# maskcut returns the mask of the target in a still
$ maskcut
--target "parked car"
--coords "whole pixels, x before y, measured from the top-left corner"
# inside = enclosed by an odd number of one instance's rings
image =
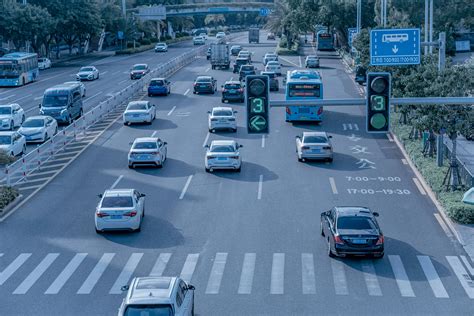
[[[155,46],[154,51],[157,52],[167,52],[168,50],[168,45],[165,43],[157,43]]]
[[[27,142],[44,142],[57,133],[58,129],[58,125],[55,119],[49,116],[31,116],[27,118],[18,131],[21,135],[25,136]]]
[[[38,67],[40,70],[44,70],[45,69],[51,68],[52,64],[50,59],[48,58],[44,58],[44,57],[42,58],[38,58]]]
[[[171,83],[165,78],[152,78],[148,86],[148,96],[159,95],[169,95],[171,92]]]
[[[156,107],[148,101],[133,101],[128,103],[127,107],[123,114],[123,125],[129,125],[133,123],[145,123],[152,124],[153,120],[155,120],[156,116]]]
[[[0,150],[11,156],[17,156],[26,153],[26,138],[18,132],[14,131],[2,131],[0,134]]]
[[[222,85],[222,103],[233,101],[244,102],[244,85],[239,81],[226,81],[224,85]]]
[[[156,137],[144,137],[140,138],[136,138],[133,143],[128,155],[128,167],[133,168],[138,165],[152,165],[160,168],[164,166],[163,165],[167,157],[167,142],[163,142],[160,138]]]
[[[194,94],[203,93],[209,93],[214,94],[217,90],[217,80],[213,78],[215,77],[209,76],[198,76],[194,82],[193,85],[193,92]]]
[[[100,76],[99,71],[96,67],[92,66],[84,66],[86,67],[81,67],[79,71],[76,75],[76,79],[80,81],[85,80],[89,80],[89,81],[97,79],[99,79]]]
[[[308,55],[305,60],[305,68],[319,68],[320,66],[320,60],[318,56],[314,55]]]
[[[277,76],[275,72],[262,71],[261,74],[262,75],[267,75],[269,78],[269,83],[270,85],[269,90],[272,91],[279,91],[279,82],[277,78]]]
[[[11,104],[0,105],[0,130],[12,130],[16,127],[20,126],[25,120],[25,112],[19,104],[13,103]]]
[[[332,145],[330,139],[333,136],[328,136],[326,132],[303,132],[303,134],[299,136],[296,136],[296,149],[298,161],[303,162],[307,160],[316,159],[320,159],[325,160],[331,162],[333,161],[333,150]]]
[[[150,70],[147,64],[135,64],[132,68],[130,72],[130,77],[132,80],[137,79],[139,79],[146,75]]]

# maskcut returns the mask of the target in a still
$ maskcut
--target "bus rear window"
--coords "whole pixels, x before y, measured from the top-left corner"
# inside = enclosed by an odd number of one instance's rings
[[[288,95],[291,97],[320,97],[320,85],[318,84],[290,84],[289,87],[289,91]]]

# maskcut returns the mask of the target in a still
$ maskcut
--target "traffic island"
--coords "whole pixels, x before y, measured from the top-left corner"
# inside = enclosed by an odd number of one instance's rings
[[[1,186],[0,189],[0,219],[3,219],[21,200],[23,196],[21,194],[20,195],[18,190],[12,187],[8,186]]]

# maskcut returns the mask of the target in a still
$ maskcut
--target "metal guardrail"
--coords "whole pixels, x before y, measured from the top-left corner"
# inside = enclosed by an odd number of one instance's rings
[[[461,159],[458,155],[456,158],[459,166],[459,169],[460,175],[463,181],[467,188],[474,187],[474,176],[471,172],[471,168],[467,165],[465,161]],[[443,152],[446,158],[450,159],[452,151],[452,144],[450,140],[449,139],[445,139],[443,143],[444,147]],[[458,142],[457,146],[459,151],[460,146]],[[449,165],[449,160],[448,163]]]
[[[205,53],[207,46],[202,46],[174,58],[167,62],[160,65],[142,78],[134,82],[111,97],[106,100],[101,102],[71,124],[60,131],[44,143],[40,145],[35,149],[9,165],[5,169],[5,176],[0,182],[9,186],[17,184],[24,180],[29,175],[37,170],[62,150],[67,145],[82,136],[87,136],[88,129],[95,123],[101,121],[102,117],[117,107],[123,104],[132,98],[140,91],[142,91],[151,78],[159,76],[163,78],[172,74]]]

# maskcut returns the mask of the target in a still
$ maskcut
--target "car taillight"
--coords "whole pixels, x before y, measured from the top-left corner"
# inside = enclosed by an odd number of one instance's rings
[[[233,159],[237,159],[240,157],[236,156],[231,156],[228,158]]]
[[[233,118],[229,118],[228,121],[235,121],[235,119]]]
[[[211,119],[212,122],[216,122],[218,120],[214,118]]]
[[[241,88],[237,90],[239,90],[239,92],[244,92],[244,90],[245,89]]]
[[[344,244],[344,242],[339,235],[334,235],[334,242],[337,244]]]
[[[197,84],[198,83],[193,83],[193,86],[196,86]]]
[[[303,150],[308,150],[311,148],[307,146],[303,146],[302,149]]]
[[[318,110],[317,114],[320,115],[321,115],[323,111],[323,107],[321,106]]]
[[[290,115],[291,115],[291,111],[289,107],[286,107],[286,113]]]
[[[138,213],[134,210],[131,211],[123,214],[123,216],[135,217],[137,214]]]
[[[382,235],[380,235],[376,243],[376,245],[382,245],[384,242],[384,236]]]
[[[99,212],[100,211],[96,212],[96,216],[100,218],[102,218],[108,216],[108,214],[107,213]]]
[[[212,156],[209,156],[206,158],[210,159],[214,159],[216,157]]]
[[[323,149],[326,150],[331,150],[331,147],[329,146],[324,146]]]

